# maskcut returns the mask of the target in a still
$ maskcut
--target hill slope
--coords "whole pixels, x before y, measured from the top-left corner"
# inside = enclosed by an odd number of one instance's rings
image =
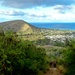
[[[9,21],[1,23],[0,22],[0,26],[4,31],[8,31],[19,32],[30,32],[30,33],[38,29],[38,28],[35,27],[24,21],[20,20],[15,20],[13,21]]]
[[[4,32],[9,31],[16,32],[20,37],[25,39],[28,40],[33,40],[34,39],[35,40],[39,38],[40,35],[41,37],[41,29],[34,26],[22,20],[15,20],[13,21],[9,21],[0,23],[0,28],[2,31],[2,28]]]

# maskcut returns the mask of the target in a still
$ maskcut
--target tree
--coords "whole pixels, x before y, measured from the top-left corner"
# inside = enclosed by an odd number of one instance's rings
[[[65,64],[67,70],[66,75],[75,75],[75,39],[71,39],[73,40],[69,40],[67,46],[65,54],[64,55],[65,61],[64,65]]]
[[[0,57],[1,55],[0,60],[0,74],[3,75],[37,75],[39,71],[45,71],[46,69],[46,63],[47,65],[46,56],[45,49],[41,48],[38,48],[32,44],[32,43],[28,41],[20,40],[13,35],[8,35],[10,34],[4,36],[0,36]]]

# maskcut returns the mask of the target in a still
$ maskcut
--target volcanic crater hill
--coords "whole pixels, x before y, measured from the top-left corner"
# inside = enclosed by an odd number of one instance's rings
[[[22,20],[15,20],[13,21],[9,21],[0,23],[0,27],[5,31],[12,31],[17,33],[21,32],[22,33],[32,33],[36,31],[39,31],[40,29],[34,26],[33,26],[30,24]]]
[[[12,32],[16,32],[16,34],[22,38],[25,38],[27,40],[35,40],[39,38],[40,38],[41,34],[41,29],[30,24],[22,20],[12,20],[14,21],[9,21],[0,23],[0,31],[4,30],[3,31],[5,32],[8,31]]]

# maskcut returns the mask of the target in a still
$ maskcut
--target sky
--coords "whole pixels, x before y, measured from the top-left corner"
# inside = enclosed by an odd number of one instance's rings
[[[0,22],[8,21],[13,20],[23,20],[29,22],[75,22],[75,0],[0,0]]]

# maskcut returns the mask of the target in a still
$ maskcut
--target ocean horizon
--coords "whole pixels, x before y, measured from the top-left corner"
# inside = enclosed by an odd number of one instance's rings
[[[41,28],[46,28],[53,29],[66,30],[75,30],[75,23],[30,23],[31,25]]]

